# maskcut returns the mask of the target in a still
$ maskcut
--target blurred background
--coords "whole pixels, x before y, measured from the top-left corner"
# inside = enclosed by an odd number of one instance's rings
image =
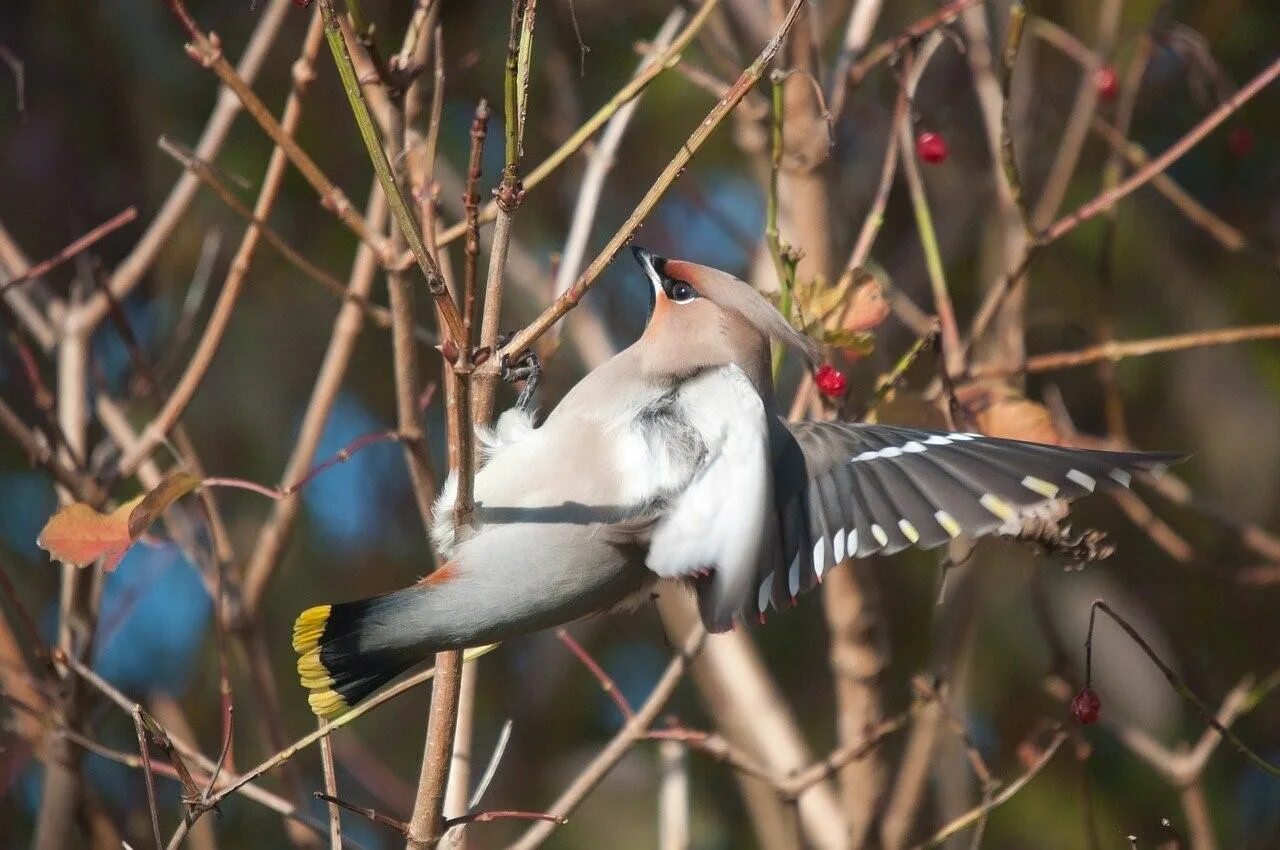
[[[1074,523],[1108,531],[1118,553],[1079,572],[1010,543],[983,545],[968,566],[972,625],[953,675],[953,705],[995,776],[1008,781],[1026,767],[1017,745],[1045,718],[1066,719],[1065,704],[1043,685],[1054,659],[1044,623],[1062,637],[1077,686],[1089,601],[1101,596],[1126,615],[1211,708],[1246,674],[1264,678],[1280,667],[1280,565],[1249,546],[1240,524],[1280,531],[1280,344],[1263,342],[1124,360],[1114,372],[1128,439],[1139,448],[1184,450],[1193,457],[1177,470],[1205,511],[1141,490],[1145,502],[1185,546],[1177,559],[1108,498],[1086,500]],[[216,79],[183,54],[183,34],[162,2],[37,3],[0,4],[0,46],[22,63],[22,85],[0,64],[0,221],[30,259],[44,258],[130,204],[140,217],[45,279],[63,297],[97,264],[111,270],[128,252],[182,170],[155,145],[160,134],[194,146],[217,95]],[[1118,206],[1113,245],[1097,220],[1050,246],[1034,263],[1024,321],[1030,354],[1089,346],[1105,319],[1118,340],[1280,320],[1280,87],[1271,86],[1176,164],[1168,174],[1245,240],[1230,251],[1147,187]],[[210,474],[278,484],[332,328],[337,302],[264,246],[258,254],[218,358],[183,419]],[[377,594],[412,582],[431,567],[399,446],[383,443],[322,474],[303,491],[304,514],[263,605],[260,646],[276,676],[289,740],[314,729],[288,640],[296,612],[315,603]],[[218,750],[219,704],[212,603],[199,574],[174,545],[159,541],[135,547],[105,583],[92,666],[133,699],[183,714],[206,753]],[[510,642],[482,662],[474,731],[476,760],[488,758],[504,720],[513,720],[512,738],[485,806],[542,809],[621,725],[618,709],[549,632]],[[1137,98],[1130,137],[1155,155],[1277,57],[1280,15],[1274,0],[1164,2],[1124,2],[1113,61],[1122,70],[1153,23],[1183,37],[1156,42]],[[1180,793],[1102,724],[1067,743],[1094,748],[1085,766],[1063,753],[989,821],[984,847],[1088,847],[1080,777],[1086,775],[1099,847],[1154,846],[1170,838],[1160,819],[1185,823]],[[950,157],[922,170],[962,331],[993,278],[996,184],[967,58],[947,43],[928,68],[912,107],[916,128],[944,136]],[[673,3],[540,0],[525,163],[538,163],[627,80]],[[748,276],[759,263],[767,178],[759,118],[743,114],[716,133],[641,230],[638,244]],[[205,189],[123,308],[166,387],[181,373],[244,228],[241,221]],[[445,93],[438,176],[443,219],[458,220],[471,114],[479,97],[499,105],[510,8],[504,3],[443,2]],[[822,174],[829,191],[829,234],[788,233],[794,245],[825,237],[838,264],[850,251],[878,181],[899,82],[884,64],[848,94]],[[678,72],[664,72],[645,94],[606,182],[587,257],[611,235],[715,99]],[[417,775],[429,691],[419,688],[334,736],[343,797],[407,818]],[[0,438],[0,566],[47,639],[54,634],[60,573],[34,543],[57,500],[48,476]],[[871,563],[889,649],[880,685],[889,714],[912,702],[911,678],[934,665],[939,555],[907,552]],[[826,622],[817,592],[751,634],[816,754],[837,740]],[[579,155],[530,193],[518,213],[504,327],[517,329],[548,301],[584,169]],[[1094,677],[1107,715],[1170,745],[1199,738],[1204,725],[1117,629],[1100,625]],[[1029,198],[1045,181],[1080,79],[1080,67],[1043,41],[1027,37],[1014,81],[1014,139]],[[550,847],[655,847],[657,748],[634,750],[551,838]],[[595,353],[631,342],[644,325],[647,291],[624,254],[568,321],[568,340],[550,360],[540,402],[551,408]],[[1280,786],[1224,745],[1209,763],[1199,786],[1221,847],[1280,848]],[[372,185],[369,165],[324,46],[297,137],[358,206]],[[358,435],[395,426],[389,335],[366,325],[317,455],[326,458]],[[670,654],[658,616],[649,608],[571,628],[634,703],[644,700]],[[690,757],[692,847],[725,848],[757,845],[731,770],[693,753]],[[356,246],[292,169],[270,223],[312,261],[344,280]],[[928,313],[933,304],[907,191],[899,175],[871,258],[876,274]],[[11,725],[0,741],[0,847],[28,846],[43,772]],[[83,760],[95,809],[127,839],[147,842],[146,802],[140,773],[91,754]],[[1026,398],[1057,398],[1084,435],[1113,430],[1097,368],[1031,375]],[[93,390],[114,396],[139,428],[155,410],[139,393],[120,335],[106,322],[92,340]],[[211,821],[221,847],[280,846],[286,838],[277,816],[235,797]],[[268,3],[192,1],[191,12],[235,61]],[[278,112],[311,9],[291,8],[254,88]],[[240,197],[251,204],[271,147],[260,128],[240,115],[216,163],[248,182]],[[877,329],[874,352],[845,366],[862,398],[917,337],[895,314]],[[242,770],[266,755],[242,665],[235,665],[236,763]],[[249,492],[217,494],[241,558],[273,505]],[[1280,760],[1280,697],[1270,696],[1237,722],[1238,733],[1272,761]],[[31,422],[37,414],[7,323],[0,347],[0,395]],[[925,824],[943,824],[952,797],[963,751],[943,746],[929,784]],[[1064,213],[1097,194],[1109,148],[1091,135],[1067,190]],[[813,3],[823,81],[839,51],[850,3]],[[1092,43],[1098,4],[1044,0],[1031,11]],[[94,738],[125,752],[137,747],[131,721],[100,698],[87,711]],[[884,4],[871,43],[893,36],[938,6],[916,0]],[[398,45],[411,4],[373,0],[365,5],[381,36]],[[734,61],[742,68],[763,42],[736,18],[750,3],[726,3],[720,28],[744,47]],[[934,373],[929,361],[914,370],[885,420],[920,421],[911,407]],[[526,826],[509,820],[470,828],[472,847],[502,847]],[[689,726],[712,728],[694,687],[684,685],[669,709]],[[396,846],[396,834],[348,814],[348,836],[368,848]],[[496,184],[502,163],[500,107],[484,154],[484,191]],[[425,415],[435,467],[444,470],[443,412],[437,395]],[[295,760],[305,790],[322,787],[314,748]],[[697,40],[686,58],[728,80],[705,43]],[[171,822],[179,789],[161,779],[162,812]],[[1008,10],[988,3],[998,52]],[[904,738],[886,743],[887,763],[896,764]],[[439,378],[439,358],[425,352],[427,378]],[[89,847],[87,820],[72,835]],[[94,421],[90,446],[107,442]]]

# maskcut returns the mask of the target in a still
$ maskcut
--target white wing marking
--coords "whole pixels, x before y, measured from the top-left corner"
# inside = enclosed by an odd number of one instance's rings
[[[833,538],[834,560],[836,564],[842,563],[846,558],[846,529],[842,528],[836,532]],[[818,576],[821,577],[821,572]]]

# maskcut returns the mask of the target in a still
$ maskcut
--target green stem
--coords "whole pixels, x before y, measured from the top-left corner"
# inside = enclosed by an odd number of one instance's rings
[[[898,361],[889,373],[879,381],[872,399],[866,410],[861,416],[857,417],[858,421],[868,421],[882,403],[898,385],[923,352],[934,344],[939,332],[936,327],[920,337],[916,341]]]
[[[447,291],[443,277],[424,245],[419,227],[400,190],[366,102],[340,27],[333,0],[319,0],[325,24],[325,34],[354,117],[378,179],[397,223],[426,280],[427,287],[440,309],[449,338],[458,341],[464,338],[461,318]],[[399,258],[389,258],[393,263]]]
[[[912,129],[909,114],[903,117],[898,129],[903,154],[901,164],[905,175],[922,251],[925,257],[934,303],[934,309],[939,321],[945,370],[951,376],[958,375],[962,365],[960,340],[953,307],[949,293],[939,246],[917,157],[909,154],[913,149]],[[912,94],[942,39],[935,31],[925,41],[906,74],[908,81],[908,95]]]
[[[771,74],[771,168],[767,201],[765,231],[766,241],[774,264],[780,291],[779,310],[789,322],[792,312],[793,288],[795,265],[785,254],[778,223],[779,211],[779,182],[783,153],[783,83],[786,77],[785,73],[775,69]],[[772,378],[776,382],[784,360],[786,351],[784,346],[779,345],[774,348],[772,356]]]
[[[517,76],[521,22],[526,10],[526,0],[516,0],[512,5],[509,38],[504,71],[505,162],[508,170],[513,168],[518,158],[519,141],[518,136],[519,126],[517,100]]]

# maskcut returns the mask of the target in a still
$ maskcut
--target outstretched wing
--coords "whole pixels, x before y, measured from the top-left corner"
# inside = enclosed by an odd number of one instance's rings
[[[679,394],[680,415],[697,433],[707,452],[688,485],[675,497],[654,529],[647,558],[648,568],[664,578],[697,578],[702,617],[710,629],[721,631],[730,627],[734,616],[753,609],[756,587],[780,559],[774,506],[770,446],[770,420],[760,396],[745,374],[735,365],[707,371],[684,383]]]
[[[766,603],[792,596],[821,579],[823,571],[847,558],[892,553],[912,545],[931,549],[963,534],[973,539],[1004,529],[1014,531],[1020,514],[1053,500],[1070,500],[1105,486],[1129,486],[1134,470],[1155,470],[1183,458],[1173,453],[1123,453],[1083,450],[989,437],[974,433],[952,433],[883,425],[804,422],[788,426],[803,457],[806,480],[784,483],[780,469],[778,498],[787,568],[774,573],[768,592],[759,594],[762,614]]]

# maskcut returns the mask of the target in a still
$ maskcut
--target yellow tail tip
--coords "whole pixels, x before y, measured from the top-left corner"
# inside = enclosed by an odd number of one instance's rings
[[[319,648],[315,648],[300,656],[297,662],[297,669],[301,683],[307,689],[327,688],[333,685],[333,679],[321,660]]]
[[[309,691],[308,701],[312,711],[319,717],[328,719],[337,716],[349,709],[348,705],[333,688],[334,681],[320,657],[320,641],[326,628],[331,611],[331,605],[320,605],[303,611],[294,623],[292,646],[298,654],[297,669],[302,686]]]
[[[310,608],[300,614],[294,624],[292,645],[296,652],[302,655],[316,648],[327,624],[331,609],[331,605],[323,605]]]
[[[311,710],[319,717],[326,719],[331,719],[351,709],[339,694],[329,688],[312,690],[308,695],[308,700]]]

